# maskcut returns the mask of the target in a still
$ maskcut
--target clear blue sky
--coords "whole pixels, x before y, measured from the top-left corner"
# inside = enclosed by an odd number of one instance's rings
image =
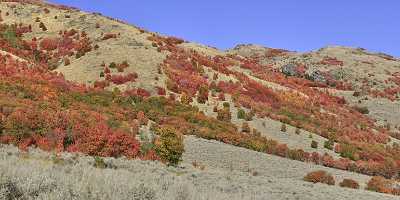
[[[400,57],[400,0],[102,0],[101,0],[48,0],[52,2],[77,7],[86,11],[99,12],[105,15],[120,19],[148,30],[179,37],[223,49],[230,48],[237,44],[246,43],[259,44],[270,47],[281,48],[298,51],[305,51],[314,50],[329,45],[340,45],[358,47],[362,47],[372,51],[384,52],[395,56]]]

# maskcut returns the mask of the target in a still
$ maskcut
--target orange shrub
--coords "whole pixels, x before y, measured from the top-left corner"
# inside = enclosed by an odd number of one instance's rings
[[[367,184],[367,185],[366,189],[372,191],[383,193],[388,193],[388,194],[392,193],[392,181],[384,178],[384,177],[379,176],[375,176],[370,179],[370,180]]]
[[[332,175],[328,174],[326,171],[321,170],[317,171],[311,172],[306,175],[303,180],[310,182],[317,183],[322,183],[330,185],[334,185],[335,183],[335,181]]]
[[[113,38],[117,38],[117,35],[116,34],[108,33],[104,35],[102,39],[103,40],[107,40]]]
[[[343,181],[338,184],[342,187],[352,188],[355,189],[359,189],[359,185],[358,182],[354,181],[356,180],[348,179],[343,179]]]

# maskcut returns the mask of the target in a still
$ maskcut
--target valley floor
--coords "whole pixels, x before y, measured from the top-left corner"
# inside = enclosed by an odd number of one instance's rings
[[[302,181],[302,177],[308,172],[318,169],[323,169],[334,175],[337,183],[343,178],[351,178],[361,183],[365,183],[370,177],[344,171],[327,168],[290,160],[216,142],[190,136],[185,138],[186,153],[184,155],[184,160],[180,167],[168,167],[158,162],[120,159],[103,158],[107,168],[103,169],[94,167],[94,158],[72,154],[62,154],[59,158],[53,154],[32,149],[29,153],[20,152],[16,147],[2,145],[0,149],[0,199],[148,199],[176,199],[180,200],[199,199],[227,199],[231,200],[242,199],[266,199],[321,200],[358,199],[362,200],[389,199],[394,199],[398,197],[361,190],[348,189],[320,184],[314,184]],[[197,163],[195,168],[192,163]]]

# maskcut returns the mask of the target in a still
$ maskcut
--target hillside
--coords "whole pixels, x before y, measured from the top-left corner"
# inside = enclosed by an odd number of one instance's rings
[[[0,140],[2,144],[0,152],[0,199],[58,199],[60,195],[68,199],[110,199],[116,191],[119,199],[184,199],[264,199],[268,197],[275,199],[391,199],[400,194],[400,59],[381,53],[370,53],[366,49],[334,46],[307,53],[301,53],[252,45],[241,45],[226,51],[151,32],[96,13],[87,13],[74,8],[49,4],[39,1],[0,1]],[[323,170],[332,175],[336,183],[332,185],[307,183],[302,178],[314,170]],[[353,179],[360,185],[359,189],[341,188],[343,179]],[[138,176],[139,168],[146,168],[143,176]],[[28,166],[34,169],[34,174],[26,173]],[[85,178],[77,179],[82,168]],[[96,186],[101,181],[107,189]],[[140,180],[130,184],[130,179]]]

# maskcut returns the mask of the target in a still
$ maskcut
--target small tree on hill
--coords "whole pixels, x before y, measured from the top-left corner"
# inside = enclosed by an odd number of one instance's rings
[[[167,162],[170,165],[177,165],[181,160],[182,155],[184,151],[183,137],[178,132],[177,130],[171,127],[162,127],[158,129],[157,129],[156,133],[160,137],[156,140],[155,145],[156,145],[155,149],[157,153],[163,161]]]

